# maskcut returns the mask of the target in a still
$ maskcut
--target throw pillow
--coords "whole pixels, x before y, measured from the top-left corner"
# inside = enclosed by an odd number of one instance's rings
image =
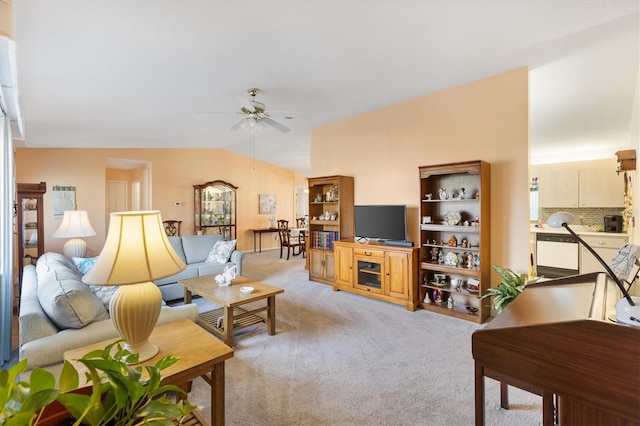
[[[79,280],[67,279],[51,279],[44,282],[39,281],[38,286],[38,297],[43,310],[52,321],[59,329],[74,328],[81,328],[92,322],[109,318],[108,313],[103,304],[91,291],[87,285]]]
[[[84,275],[86,275],[93,266],[99,257],[95,256],[97,257],[87,258],[72,257],[72,261],[78,270]]]
[[[228,262],[231,255],[235,248],[237,240],[233,240],[225,241],[220,240],[216,241],[207,258],[205,262],[213,263],[224,264]]]
[[[100,299],[107,311],[109,311],[110,303],[113,296],[116,292],[120,286],[107,286],[89,285],[90,290],[94,295]]]

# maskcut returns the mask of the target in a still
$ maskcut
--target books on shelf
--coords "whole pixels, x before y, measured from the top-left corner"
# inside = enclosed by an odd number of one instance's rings
[[[333,243],[335,240],[339,240],[339,231],[313,231],[313,235],[312,248],[316,248],[323,249],[333,250]]]

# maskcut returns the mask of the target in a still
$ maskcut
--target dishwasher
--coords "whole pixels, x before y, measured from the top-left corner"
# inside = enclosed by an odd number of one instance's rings
[[[557,278],[579,274],[579,244],[570,234],[563,234],[537,233],[536,242],[536,253],[537,275],[549,278]]]

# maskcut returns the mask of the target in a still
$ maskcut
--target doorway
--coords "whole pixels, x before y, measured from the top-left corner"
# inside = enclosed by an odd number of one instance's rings
[[[151,209],[151,163],[146,161],[112,158],[108,158],[105,172],[106,180],[106,200],[105,198],[106,217],[105,215],[106,225],[105,229],[108,229],[110,218],[110,213],[120,211],[128,211],[147,210]]]

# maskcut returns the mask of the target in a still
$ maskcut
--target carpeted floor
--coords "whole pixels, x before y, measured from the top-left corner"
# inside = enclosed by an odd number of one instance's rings
[[[303,258],[279,259],[278,249],[246,254],[243,267],[244,275],[286,289],[277,299],[277,334],[269,337],[263,324],[236,333],[234,358],[226,362],[226,421],[228,425],[333,425],[474,425],[474,372],[471,351],[471,334],[481,325],[420,310],[411,313],[402,307],[343,292],[333,292],[331,286],[309,281]],[[511,410],[500,409],[498,383],[487,378],[486,425],[540,425],[542,419],[541,397],[510,387]],[[205,418],[210,419],[209,388],[202,379],[196,379],[190,401],[202,405]],[[196,299],[202,312],[216,306],[203,299]]]

